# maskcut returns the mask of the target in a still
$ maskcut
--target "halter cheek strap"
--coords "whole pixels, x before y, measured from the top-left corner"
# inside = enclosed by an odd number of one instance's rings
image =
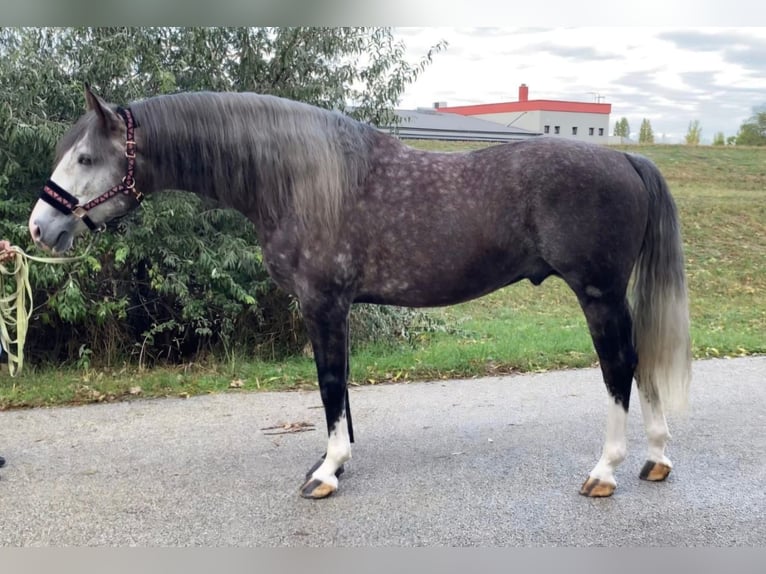
[[[58,210],[66,215],[72,214],[81,219],[92,232],[101,232],[106,228],[105,224],[96,225],[87,212],[119,194],[130,195],[139,205],[143,199],[143,194],[135,188],[135,164],[136,152],[135,131],[136,123],[130,109],[120,107],[116,110],[126,124],[126,145],[125,156],[127,160],[126,174],[122,179],[121,183],[111,188],[99,196],[81,206],[79,200],[50,179],[45,184],[40,194],[40,198]]]

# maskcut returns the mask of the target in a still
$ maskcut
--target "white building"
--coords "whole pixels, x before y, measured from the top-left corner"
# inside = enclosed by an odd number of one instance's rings
[[[539,137],[539,132],[526,130],[518,127],[507,127],[494,122],[458,114],[443,113],[434,109],[427,108],[415,110],[395,110],[399,122],[394,126],[380,126],[381,131],[392,133],[402,139],[456,141],[484,141],[493,143],[513,141]]]
[[[510,102],[450,107],[440,103],[436,104],[438,111],[475,117],[499,123],[505,126],[519,128],[547,135],[605,144],[608,143],[611,104],[552,100],[529,100],[528,95],[529,88],[523,83],[519,88],[518,102]]]

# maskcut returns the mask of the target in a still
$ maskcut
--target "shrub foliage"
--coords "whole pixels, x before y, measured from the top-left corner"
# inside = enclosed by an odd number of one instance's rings
[[[81,28],[0,28],[0,237],[31,250],[26,221],[41,184],[49,177],[55,143],[66,128],[84,112],[83,83],[88,82],[109,101],[124,103],[158,94],[195,90],[255,91],[287,97],[328,108],[342,109],[364,121],[387,123],[394,121],[393,108],[403,91],[444,46],[438,43],[414,65],[404,60],[404,47],[387,28]],[[67,266],[33,264],[30,275],[36,304],[25,349],[30,360],[67,361],[83,365],[186,360],[212,353],[222,357],[240,351],[274,357],[302,349],[306,342],[295,301],[276,289],[266,273],[254,229],[242,215],[179,191],[168,191],[151,196],[138,211],[122,223],[120,231],[81,241],[75,250],[85,258]],[[372,311],[364,307],[355,311],[356,339],[404,335],[418,314],[402,310]]]

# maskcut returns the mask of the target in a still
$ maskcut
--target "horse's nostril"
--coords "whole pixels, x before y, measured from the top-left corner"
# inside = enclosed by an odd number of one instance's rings
[[[40,226],[35,223],[30,223],[29,230],[30,228],[30,233],[33,240],[36,242],[40,239],[41,235],[41,230]]]

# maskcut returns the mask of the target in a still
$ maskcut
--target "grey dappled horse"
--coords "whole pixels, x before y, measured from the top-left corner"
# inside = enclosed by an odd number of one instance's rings
[[[348,412],[348,318],[351,304],[361,302],[419,307],[448,305],[475,298],[526,278],[536,285],[550,275],[560,276],[574,292],[585,314],[610,399],[603,453],[580,490],[587,496],[611,496],[616,485],[614,471],[626,455],[626,424],[632,380],[636,377],[649,446],[648,457],[639,477],[656,482],[666,478],[672,466],[664,451],[669,435],[663,408],[685,402],[690,378],[689,319],[682,246],[676,209],[662,175],[647,158],[589,144],[543,137],[461,153],[439,153],[415,150],[393,137],[338,113],[275,97],[245,93],[190,93],[152,97],[125,108],[110,106],[86,87],[87,111],[59,142],[53,173],[28,221],[35,244],[58,253],[69,251],[76,236],[135,209],[145,194],[164,189],[181,189],[212,198],[243,213],[255,224],[269,274],[280,287],[296,296],[312,343],[329,436],[325,454],[309,472],[300,492],[306,498],[323,498],[335,492],[353,440]],[[634,296],[632,311],[626,296],[632,272]]]

